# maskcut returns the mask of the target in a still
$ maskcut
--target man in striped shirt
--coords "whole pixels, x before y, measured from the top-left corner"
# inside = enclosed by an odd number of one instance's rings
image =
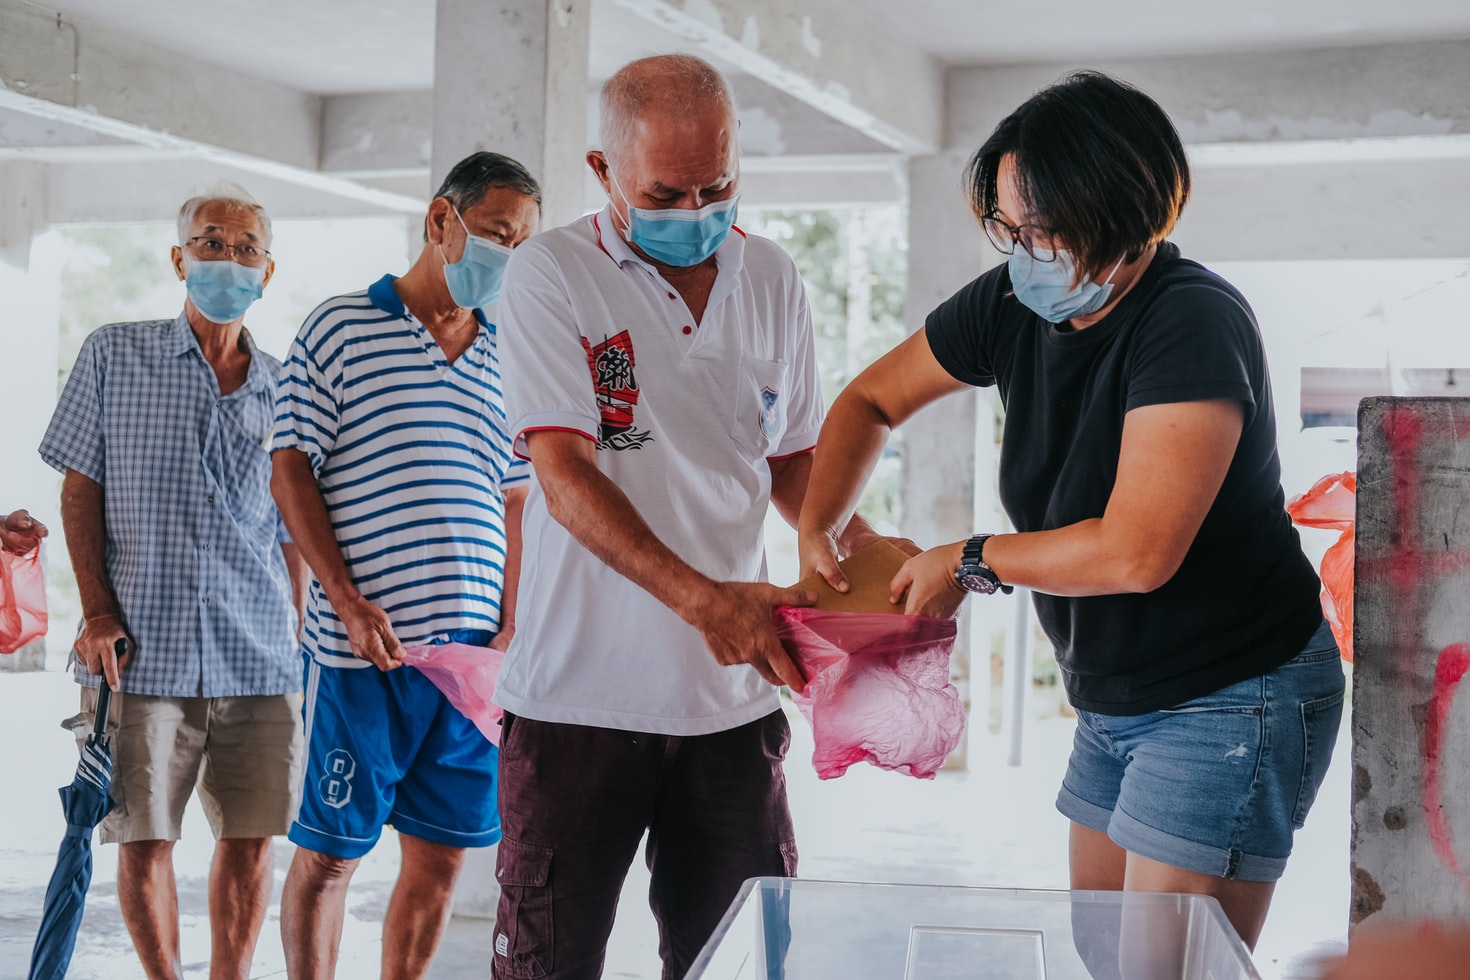
[[[307,758],[302,807],[288,835],[298,846],[282,895],[282,937],[291,977],[333,976],[351,873],[388,823],[398,830],[402,853],[399,878],[384,917],[383,976],[423,977],[448,917],[453,884],[466,847],[493,845],[501,836],[496,796],[496,749],[420,672],[400,669],[404,646],[455,641],[503,649],[512,635],[520,517],[529,471],[512,457],[502,400],[495,328],[480,309],[494,300],[509,251],[533,234],[539,221],[540,188],[520,164],[499,154],[479,152],[455,165],[429,205],[424,249],[404,277],[385,276],[365,290],[327,300],[309,316],[295,341],[278,389],[272,488],[286,521],[314,574],[305,626]]]

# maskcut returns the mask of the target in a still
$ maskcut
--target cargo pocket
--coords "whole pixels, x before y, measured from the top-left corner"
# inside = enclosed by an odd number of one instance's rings
[[[793,877],[797,876],[798,854],[795,838],[779,844],[784,877]]]
[[[552,848],[526,844],[507,837],[501,840],[498,848],[496,877],[502,891],[500,908],[508,914],[497,919],[495,926],[494,951],[498,975],[523,980],[538,980],[547,976],[553,967],[552,889],[550,875],[553,852]]]

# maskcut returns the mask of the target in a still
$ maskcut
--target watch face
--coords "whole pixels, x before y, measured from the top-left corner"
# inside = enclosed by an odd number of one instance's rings
[[[978,569],[971,567],[962,567],[957,574],[956,579],[961,588],[968,592],[982,594],[993,594],[997,588],[997,584],[992,578],[985,575]]]

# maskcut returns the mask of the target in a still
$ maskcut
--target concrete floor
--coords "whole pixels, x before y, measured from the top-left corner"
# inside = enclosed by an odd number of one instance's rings
[[[982,736],[972,739],[970,771],[941,773],[934,781],[920,781],[858,765],[837,781],[819,782],[810,767],[810,728],[793,714],[794,745],[787,769],[801,852],[801,874],[806,878],[1042,888],[1066,887],[1066,822],[1051,806],[1070,744],[1071,723],[1055,719],[1028,728],[1024,768],[1002,766],[999,746]],[[56,722],[75,711],[75,687],[64,673],[0,674],[0,771],[7,789],[0,835],[0,977],[25,976],[44,892],[62,830],[55,788],[68,780],[76,764],[73,744]],[[1315,955],[1343,947],[1348,903],[1349,768],[1345,736],[1312,817],[1302,833],[1255,956],[1258,967],[1267,979],[1312,978]],[[118,912],[115,847],[97,848],[97,868],[71,976],[78,979],[135,977],[140,974]],[[390,831],[358,871],[350,901],[339,970],[343,978],[377,977],[380,923],[396,870],[397,850]],[[176,854],[183,954],[187,977],[207,976],[208,930],[205,914],[205,882],[212,842],[201,812],[192,804]],[[637,861],[628,877],[604,976],[638,980],[658,977],[655,931],[645,900],[648,875]],[[455,917],[431,972],[435,978],[487,977],[492,922]],[[284,977],[277,904],[273,903],[256,956],[252,977]],[[276,844],[276,898],[290,857],[292,845],[282,840]]]

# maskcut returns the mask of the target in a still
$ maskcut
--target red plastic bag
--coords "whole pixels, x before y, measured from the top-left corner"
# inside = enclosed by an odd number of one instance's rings
[[[781,607],[773,611],[776,632],[808,680],[805,693],[793,696],[798,708],[812,725],[815,743],[812,763],[821,779],[835,778],[859,761],[920,778],[932,778],[958,743],[964,730],[964,709],[957,690],[949,681],[949,662],[956,636],[955,620],[892,614],[825,611],[812,608]]]
[[[403,659],[406,664],[419,670],[441,691],[454,707],[473,723],[492,744],[499,746],[503,709],[493,703],[492,699],[505,654],[501,651],[462,643],[448,643],[439,645],[404,647]]]
[[[48,622],[44,576],[39,546],[27,555],[19,555],[0,549],[0,654],[11,654],[32,641],[46,634]]]
[[[1289,501],[1286,509],[1294,522],[1301,526],[1341,530],[1342,534],[1323,556],[1320,573],[1324,588],[1321,599],[1323,609],[1344,659],[1352,661],[1352,638],[1355,532],[1355,503],[1356,483],[1355,472],[1346,472],[1322,477],[1307,492]]]

